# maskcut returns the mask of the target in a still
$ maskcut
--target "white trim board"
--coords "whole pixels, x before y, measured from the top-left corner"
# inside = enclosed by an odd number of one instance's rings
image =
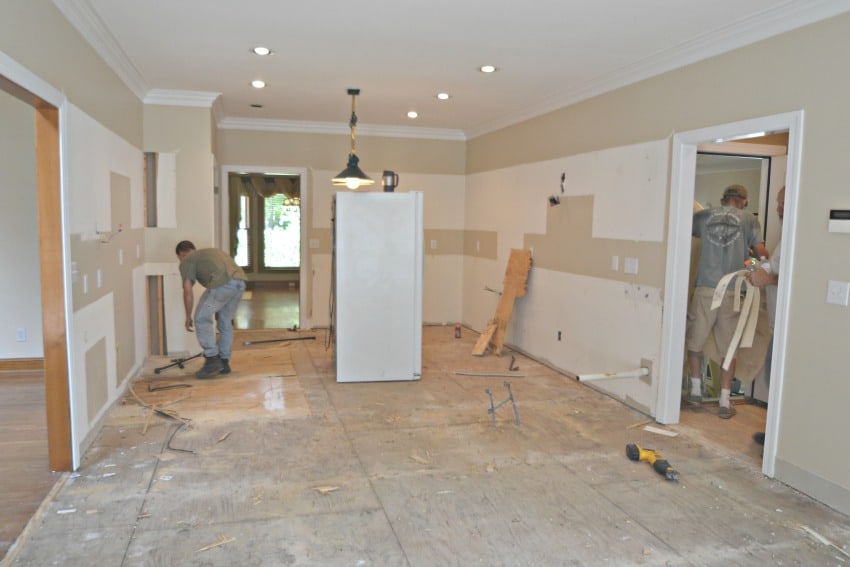
[[[739,137],[754,132],[788,131],[788,161],[786,175],[785,215],[781,254],[784,260],[780,268],[771,381],[762,472],[771,479],[775,475],[776,446],[779,426],[784,367],[784,354],[787,340],[786,321],[790,295],[798,197],[803,118],[803,110],[677,133],[673,137],[668,235],[661,345],[659,400],[656,418],[659,423],[671,424],[679,423],[688,291],[689,264],[696,157],[699,144],[713,143],[719,139]]]

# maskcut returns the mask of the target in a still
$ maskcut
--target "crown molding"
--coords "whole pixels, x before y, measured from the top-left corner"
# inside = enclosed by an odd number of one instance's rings
[[[218,127],[222,129],[269,131],[296,133],[346,135],[350,135],[350,128],[348,124],[339,123],[257,119],[243,118],[225,118],[218,121]],[[462,130],[372,125],[357,123],[357,136],[375,136],[397,138],[434,139],[438,140],[465,141],[466,137]]]
[[[139,100],[143,100],[150,87],[103,22],[91,7],[87,0],[52,0],[56,7],[134,94]]]
[[[184,106],[210,108],[214,108],[215,103],[220,98],[220,93],[215,92],[170,90],[160,89],[154,89],[149,91],[143,99],[144,104],[159,105]]]
[[[571,89],[563,91],[534,106],[465,131],[469,139],[510,126],[638,82],[757,42],[850,11],[850,4],[845,0],[790,0],[783,5],[754,15],[748,18],[664,50]]]

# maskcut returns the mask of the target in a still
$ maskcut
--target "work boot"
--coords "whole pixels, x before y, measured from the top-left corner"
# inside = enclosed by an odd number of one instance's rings
[[[219,355],[215,355],[210,357],[205,357],[205,362],[203,367],[196,373],[196,377],[200,379],[208,378],[221,372],[224,367],[224,363]]]
[[[718,416],[722,419],[729,419],[737,414],[737,410],[731,405],[727,407],[723,406],[719,406]]]
[[[220,374],[225,375],[231,373],[231,369],[229,365],[229,360],[225,359],[221,359],[223,366],[221,370],[219,372]]]

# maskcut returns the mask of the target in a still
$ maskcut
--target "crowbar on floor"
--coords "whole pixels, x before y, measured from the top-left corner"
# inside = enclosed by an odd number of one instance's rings
[[[307,340],[311,340],[317,338],[314,336],[307,336],[305,337],[282,338],[278,339],[270,339],[251,341],[244,341],[242,346],[246,346],[258,344],[280,342],[296,341]]]

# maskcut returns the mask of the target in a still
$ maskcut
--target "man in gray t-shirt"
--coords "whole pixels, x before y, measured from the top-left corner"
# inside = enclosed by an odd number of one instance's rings
[[[720,208],[702,210],[694,214],[692,235],[701,239],[700,256],[696,274],[695,285],[688,312],[686,343],[691,379],[690,401],[699,403],[701,399],[703,356],[702,352],[709,335],[713,334],[720,353],[726,353],[732,340],[739,315],[734,310],[734,291],[730,286],[720,307],[714,310],[710,308],[715,288],[724,275],[743,269],[751,250],[760,258],[766,258],[768,254],[761,236],[761,227],[755,216],[744,211],[748,201],[746,188],[740,185],[731,185],[724,190]],[[722,372],[719,417],[724,418],[732,417],[736,412],[730,403],[731,387],[736,367],[736,358]]]
[[[229,361],[232,355],[233,329],[232,321],[246,286],[246,277],[244,271],[229,256],[219,249],[209,248],[197,250],[191,241],[184,240],[177,244],[175,251],[180,262],[179,269],[183,283],[183,296],[185,312],[185,327],[187,331],[195,331],[199,343],[203,350],[205,364],[195,375],[202,379],[231,372]],[[194,286],[196,281],[206,288],[198,303],[193,320]],[[218,340],[216,336],[216,327],[219,333]]]

